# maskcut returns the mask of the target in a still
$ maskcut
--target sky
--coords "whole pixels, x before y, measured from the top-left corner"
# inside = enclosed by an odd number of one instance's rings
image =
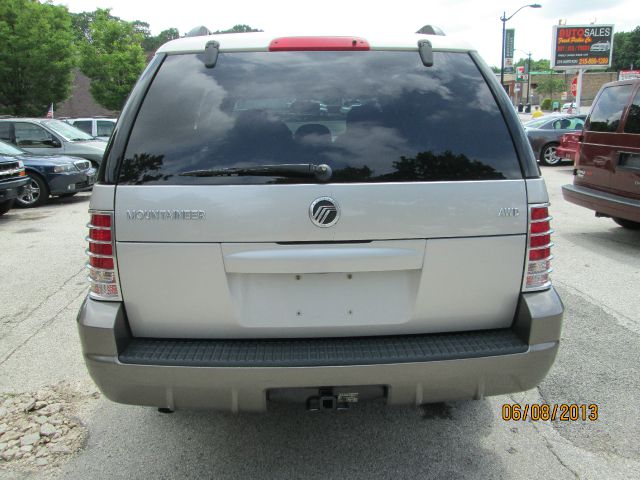
[[[246,24],[277,35],[281,32],[304,34],[308,32],[333,34],[337,33],[358,35],[364,32],[380,32],[399,33],[414,32],[426,24],[438,25],[447,35],[462,36],[476,48],[489,65],[500,66],[502,22],[500,18],[504,12],[509,16],[526,3],[522,1],[504,0],[430,0],[416,1],[396,0],[390,1],[326,0],[322,2],[246,0],[226,1],[181,0],[177,2],[163,2],[156,0],[54,0],[53,4],[64,5],[72,12],[92,11],[98,8],[111,8],[112,14],[128,21],[139,20],[149,23],[153,35],[169,28],[177,28],[182,35],[197,26],[204,25],[213,31],[230,28],[236,24]],[[561,18],[569,25],[597,23],[614,25],[614,31],[629,31],[640,25],[640,9],[636,0],[542,0],[540,9],[524,8],[506,23],[507,28],[515,28],[515,59],[523,57],[530,51],[533,59],[551,58],[552,28]]]

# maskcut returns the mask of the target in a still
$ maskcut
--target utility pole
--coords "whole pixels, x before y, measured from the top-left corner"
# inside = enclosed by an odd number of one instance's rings
[[[528,53],[527,70],[527,104],[530,104],[530,95],[531,75],[531,52]]]

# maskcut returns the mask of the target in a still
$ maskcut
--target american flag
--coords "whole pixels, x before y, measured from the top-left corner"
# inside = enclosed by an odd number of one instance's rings
[[[53,103],[51,103],[51,104],[46,115],[46,118],[54,118],[54,112]]]

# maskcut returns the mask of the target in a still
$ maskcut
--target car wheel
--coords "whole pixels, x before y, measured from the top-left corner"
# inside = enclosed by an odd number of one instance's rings
[[[640,223],[629,220],[616,217],[612,217],[613,221],[619,225],[627,229],[634,230],[639,230],[640,228]]]
[[[4,214],[10,210],[14,202],[13,198],[12,200],[7,200],[3,202],[0,202],[0,215]]]
[[[48,187],[42,178],[34,174],[28,173],[29,181],[23,188],[22,193],[17,196],[16,201],[17,206],[25,208],[30,208],[40,206],[47,202],[49,194]]]
[[[546,144],[541,151],[540,158],[541,164],[548,166],[558,166],[561,162],[561,158],[557,156],[556,151],[558,144],[554,143]]]

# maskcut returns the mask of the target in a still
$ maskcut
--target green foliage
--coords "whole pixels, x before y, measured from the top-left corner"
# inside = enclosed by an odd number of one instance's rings
[[[50,103],[58,103],[66,99],[70,93],[75,56],[75,52],[70,18],[65,7],[56,6],[31,0],[0,0],[0,113],[24,116],[44,116]]]
[[[553,100],[554,94],[562,92],[567,89],[565,82],[562,78],[558,78],[551,75],[547,75],[538,81],[536,91],[541,94],[545,94],[550,96],[550,100]]]
[[[552,99],[550,98],[546,98],[542,101],[541,108],[543,110],[547,110],[545,111],[551,110],[552,106]]]
[[[141,32],[141,22],[126,22],[110,15],[109,10],[99,9],[92,13],[84,38],[80,45],[81,57],[80,68],[91,80],[90,92],[97,103],[111,110],[121,110],[127,97],[145,66],[146,60],[143,49],[141,45],[144,38]]]
[[[551,69],[550,64],[550,60],[545,59],[535,60],[531,59],[531,64],[530,71],[538,72],[543,71],[550,71]],[[526,66],[527,58],[522,58],[513,65],[517,66]]]
[[[640,68],[640,26],[637,26],[632,32],[619,32],[614,34],[614,41],[612,63],[613,70],[636,69]]]
[[[230,29],[224,30],[219,30],[212,33],[216,34],[237,33],[262,32],[263,31],[259,29],[255,29],[247,25],[243,24],[237,24]]]
[[[166,42],[179,38],[180,36],[178,29],[174,28],[170,28],[161,32],[156,36],[149,36],[145,37],[142,43],[143,48],[145,52],[153,52]]]

